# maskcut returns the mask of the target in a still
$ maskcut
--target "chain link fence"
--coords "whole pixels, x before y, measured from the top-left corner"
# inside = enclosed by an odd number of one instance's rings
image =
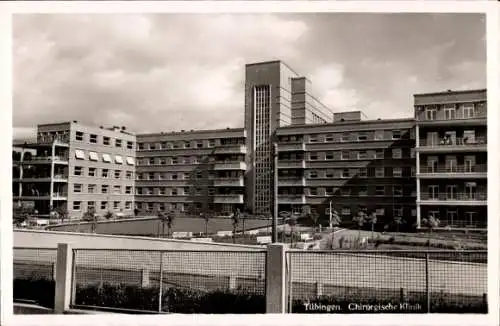
[[[462,312],[487,313],[487,251],[441,251],[437,252],[413,251],[332,251],[314,252],[288,251],[287,256],[287,283],[288,311],[300,313],[328,312],[341,313],[368,313],[381,312],[392,313]]]
[[[171,251],[75,249],[73,259],[74,269],[72,305],[77,308],[88,308],[130,311],[130,312],[183,313],[265,313],[265,265],[266,255],[265,251]]]

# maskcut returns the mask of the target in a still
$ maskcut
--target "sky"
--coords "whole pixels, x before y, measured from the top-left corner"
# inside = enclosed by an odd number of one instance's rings
[[[105,14],[26,14],[13,16],[13,122],[15,138],[31,137],[36,124],[77,120],[82,123],[99,126],[124,125],[131,131],[139,133],[234,127],[243,127],[244,101],[244,64],[262,61],[283,60],[296,71],[311,80],[315,95],[335,112],[361,109],[369,119],[412,117],[412,93],[486,87],[486,31],[484,14],[420,14],[328,13],[281,14],[132,14],[119,15]]]

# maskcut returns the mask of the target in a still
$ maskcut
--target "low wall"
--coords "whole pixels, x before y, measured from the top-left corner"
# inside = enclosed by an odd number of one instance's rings
[[[104,248],[109,249],[132,249],[139,250],[143,249],[154,250],[200,250],[233,251],[245,251],[254,250],[261,251],[263,247],[259,246],[218,243],[211,243],[197,242],[185,240],[161,239],[131,236],[120,236],[100,234],[60,232],[54,231],[26,230],[15,230],[13,232],[13,243],[14,247],[38,248],[57,248],[57,243],[67,243],[71,244],[73,248],[96,249]]]

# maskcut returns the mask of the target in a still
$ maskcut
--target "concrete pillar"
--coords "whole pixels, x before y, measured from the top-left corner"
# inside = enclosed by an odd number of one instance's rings
[[[150,283],[150,273],[149,269],[143,268],[141,271],[141,287],[149,287]]]
[[[286,312],[286,245],[279,243],[278,243],[268,245],[267,250],[266,275],[266,313],[277,313],[282,314]]]
[[[72,289],[73,255],[71,245],[64,243],[59,243],[57,249],[56,273],[55,292],[55,303],[54,310],[56,314],[62,314],[70,308]]]

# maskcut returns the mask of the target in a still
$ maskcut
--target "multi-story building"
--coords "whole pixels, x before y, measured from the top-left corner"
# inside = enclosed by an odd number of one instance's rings
[[[51,206],[66,205],[74,216],[92,207],[101,212],[111,209],[131,213],[134,207],[145,212],[172,210],[192,215],[210,211],[223,215],[232,213],[237,208],[250,210],[255,214],[272,215],[276,202],[279,211],[295,211],[314,210],[325,219],[331,206],[347,221],[360,211],[377,214],[381,224],[390,222],[396,217],[421,226],[422,217],[437,216],[442,221],[441,226],[483,228],[486,224],[486,90],[460,91],[414,95],[415,118],[368,120],[361,111],[333,112],[314,97],[308,80],[279,60],[246,65],[244,128],[167,132],[132,135],[121,129],[92,128],[70,123],[39,126],[37,143],[23,147],[37,149],[35,158],[16,160],[14,196],[16,200],[34,199],[41,211],[47,211]],[[277,173],[277,196],[275,201],[275,173]]]
[[[234,212],[236,208],[244,209],[244,174],[246,170],[245,157],[246,153],[245,138],[245,130],[241,129],[230,129],[195,131],[187,131],[138,135],[136,194],[137,208],[144,211],[162,210],[184,212],[191,214],[197,214],[206,211],[218,212],[222,214]]]
[[[48,215],[52,210],[62,209],[67,211],[70,217],[81,217],[86,210],[93,209],[99,216],[110,210],[118,214],[131,214],[134,207],[135,135],[126,131],[124,127],[116,127],[110,128],[85,126],[74,121],[62,123],[39,125],[37,129],[37,142],[16,145],[17,153],[14,154],[13,193],[14,199],[17,203],[30,202],[41,215]]]
[[[421,224],[423,218],[438,217],[444,226],[449,226],[455,228],[486,228],[487,215],[487,93],[484,89],[467,91],[452,91],[414,95],[415,116],[416,124],[417,186],[417,225]]]
[[[392,221],[395,215],[408,220],[415,217],[415,187],[414,124],[412,119],[386,120],[361,120],[361,112],[350,112],[345,115],[336,115],[337,120],[330,124],[291,126],[278,129],[278,203],[280,211],[302,212],[304,205],[309,209],[314,209],[321,215],[325,215],[331,207],[346,219],[361,211],[368,213],[376,213],[381,221],[386,220]]]

